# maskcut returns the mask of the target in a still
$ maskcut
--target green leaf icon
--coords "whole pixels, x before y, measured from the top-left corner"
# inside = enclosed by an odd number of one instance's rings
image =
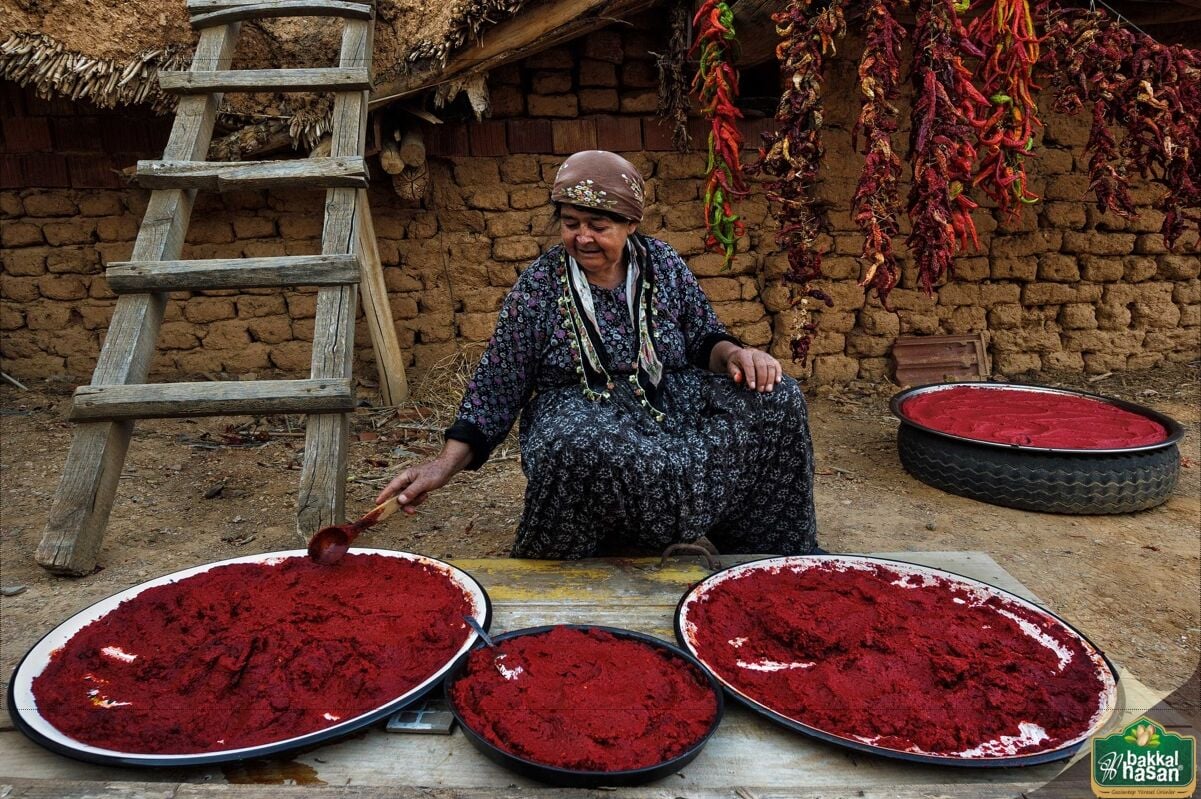
[[[1136,742],[1136,737],[1133,735],[1126,735],[1123,739],[1126,743],[1135,744]]]

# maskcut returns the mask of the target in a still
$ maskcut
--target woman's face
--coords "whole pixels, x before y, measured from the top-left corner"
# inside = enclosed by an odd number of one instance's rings
[[[563,243],[567,251],[586,273],[600,276],[620,268],[627,239],[637,228],[637,223],[614,220],[593,210],[564,204],[560,210],[561,234]]]

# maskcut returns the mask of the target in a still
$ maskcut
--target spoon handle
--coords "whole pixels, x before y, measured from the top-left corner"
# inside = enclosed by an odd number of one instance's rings
[[[463,618],[466,623],[474,629],[488,647],[496,648],[496,645],[490,636],[483,628],[481,624],[476,620],[474,616],[465,614]]]

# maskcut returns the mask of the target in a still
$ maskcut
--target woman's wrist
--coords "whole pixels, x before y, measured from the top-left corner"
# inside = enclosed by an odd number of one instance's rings
[[[744,348],[739,345],[730,341],[726,340],[717,343],[711,352],[710,361],[710,370],[720,374],[726,372],[731,358],[739,351]]]

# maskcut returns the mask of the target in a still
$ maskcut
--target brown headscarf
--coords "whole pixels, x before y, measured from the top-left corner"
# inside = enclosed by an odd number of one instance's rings
[[[557,174],[551,194],[552,201],[615,213],[633,222],[641,222],[644,210],[644,181],[638,170],[630,161],[610,151],[589,150],[573,154],[562,164]]]

